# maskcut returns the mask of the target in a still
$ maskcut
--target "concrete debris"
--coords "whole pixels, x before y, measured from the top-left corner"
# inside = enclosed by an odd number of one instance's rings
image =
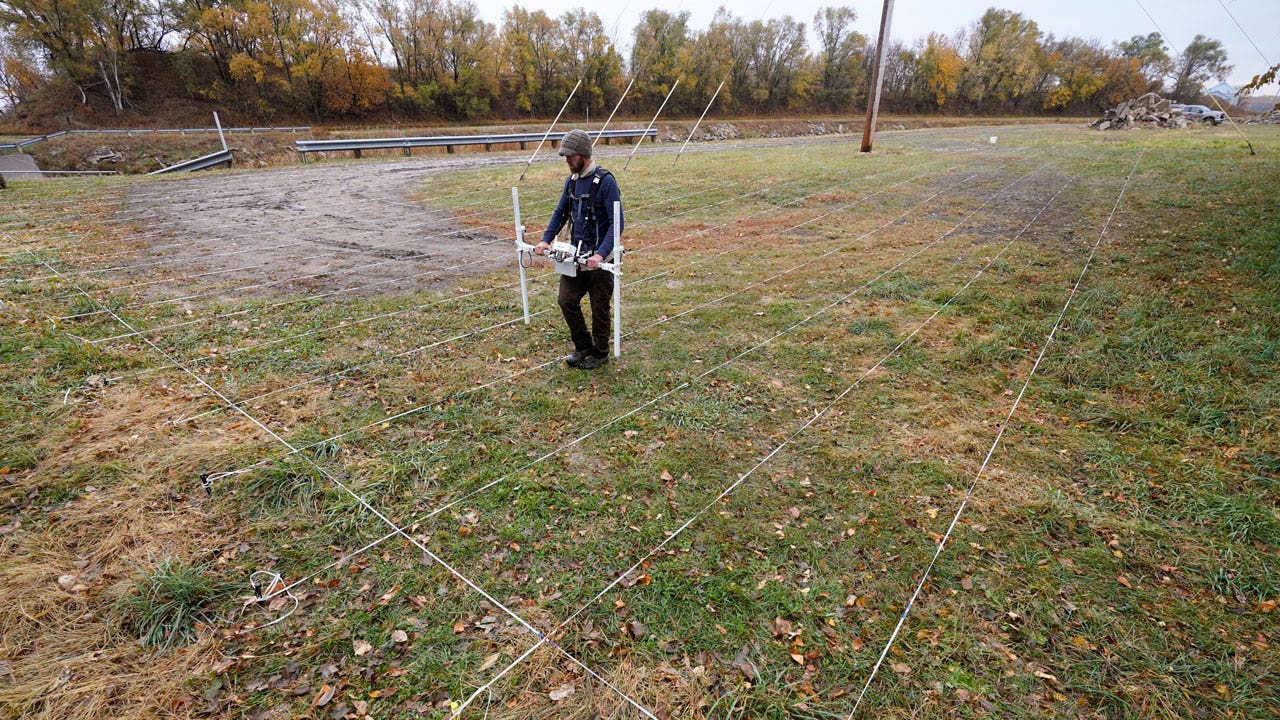
[[[103,163],[115,164],[119,162],[123,159],[123,154],[109,147],[104,146],[95,149],[85,157],[86,162],[96,165]]]
[[[1257,124],[1280,125],[1280,107],[1255,117],[1249,117],[1241,120],[1241,124]]]
[[[1098,130],[1124,130],[1136,128],[1185,128],[1190,124],[1181,113],[1173,110],[1170,101],[1161,97],[1155,93],[1147,93],[1137,98],[1126,101],[1107,111],[1104,116],[1090,126]]]

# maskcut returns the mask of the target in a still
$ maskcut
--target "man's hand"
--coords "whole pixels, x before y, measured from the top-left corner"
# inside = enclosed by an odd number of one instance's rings
[[[594,271],[604,259],[600,254],[597,253],[590,256],[587,260],[587,268]]]
[[[533,253],[537,255],[546,255],[551,245],[543,240],[533,247]]]

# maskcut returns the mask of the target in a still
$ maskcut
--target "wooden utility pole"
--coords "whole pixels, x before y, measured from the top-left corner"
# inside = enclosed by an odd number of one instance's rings
[[[865,153],[870,152],[872,148],[872,136],[876,122],[883,78],[883,67],[887,54],[892,13],[893,9],[893,0],[885,0],[881,20],[876,60],[873,72],[872,93],[868,106],[866,123],[861,147],[861,151]]]

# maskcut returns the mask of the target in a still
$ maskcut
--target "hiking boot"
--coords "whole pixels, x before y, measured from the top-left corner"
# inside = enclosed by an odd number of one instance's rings
[[[582,362],[592,356],[592,351],[576,350],[571,354],[563,358],[568,366],[572,367],[580,367]]]
[[[608,354],[601,355],[589,354],[574,366],[586,370],[591,370],[599,368],[608,363]]]

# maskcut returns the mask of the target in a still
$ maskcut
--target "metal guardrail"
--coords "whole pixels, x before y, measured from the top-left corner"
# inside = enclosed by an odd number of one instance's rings
[[[351,151],[359,158],[362,150],[391,149],[403,149],[407,156],[414,147],[445,147],[448,152],[453,152],[454,146],[483,145],[490,151],[495,144],[519,144],[521,149],[525,149],[527,144],[541,142],[545,137],[554,146],[565,136],[565,132],[549,133],[530,133],[453,136],[436,136],[389,138],[296,141],[295,148],[305,161],[307,153]],[[613,139],[634,139],[641,141],[647,137],[657,138],[657,129],[650,128],[597,131],[587,131],[591,137],[604,140],[606,144]]]
[[[147,134],[185,134],[218,133],[218,128],[173,128],[171,129],[116,129],[70,130],[60,131],[12,143],[0,144],[0,151],[21,150],[32,145],[69,134],[96,135],[120,135],[131,136]],[[289,132],[294,133],[311,131],[311,126],[298,126],[296,127],[254,127],[224,128],[222,132],[233,133]]]
[[[151,175],[175,172],[190,172],[209,168],[224,163],[230,164],[233,156],[229,150],[222,150],[217,152],[160,169],[146,174]]]

